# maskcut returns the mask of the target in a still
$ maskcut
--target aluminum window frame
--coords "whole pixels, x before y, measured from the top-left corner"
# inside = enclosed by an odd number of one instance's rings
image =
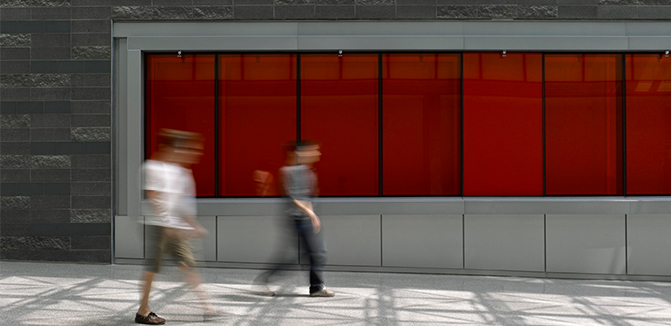
[[[310,22],[289,22],[113,22],[114,97],[113,102],[115,125],[115,215],[140,216],[149,207],[142,197],[139,174],[144,152],[144,53],[173,51],[194,52],[253,52],[271,51],[275,52],[384,51],[394,52],[411,51],[456,51],[613,52],[662,52],[671,49],[671,22],[622,21],[590,22],[557,21],[545,22],[534,21],[394,22],[342,22],[338,21]],[[602,214],[606,213],[629,214],[661,214],[671,212],[671,196],[629,197],[623,196],[591,197],[544,197],[540,198],[496,197],[404,197],[320,198],[322,214],[350,215],[371,214],[486,214],[519,213],[568,214]],[[217,198],[213,199],[198,199],[199,215],[241,215],[246,216],[276,214],[281,208],[282,200],[278,198]]]

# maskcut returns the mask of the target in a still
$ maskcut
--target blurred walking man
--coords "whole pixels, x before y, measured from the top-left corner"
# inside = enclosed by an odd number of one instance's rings
[[[326,247],[321,234],[321,221],[315,213],[313,208],[312,197],[317,194],[317,175],[313,172],[312,164],[318,162],[321,155],[319,146],[316,142],[304,141],[304,142],[288,146],[286,165],[280,169],[279,173],[284,193],[287,198],[287,212],[290,229],[299,236],[308,256],[310,263],[310,285],[309,292],[311,297],[332,297],[336,293],[326,289],[322,273],[327,257]],[[279,258],[272,268],[258,276],[254,283],[260,288],[261,293],[267,295],[274,295],[267,286],[270,278],[281,270],[283,261]]]
[[[209,302],[208,294],[202,289],[200,278],[194,268],[195,264],[190,239],[207,236],[207,231],[196,222],[195,185],[190,166],[199,162],[203,149],[203,140],[199,134],[181,131],[162,129],[159,134],[159,149],[144,165],[144,189],[154,211],[154,216],[148,217],[146,223],[151,235],[149,243],[156,256],[150,263],[143,274],[142,295],[141,302],[135,318],[135,323],[158,325],[163,324],[167,321],[150,310],[148,301],[154,277],[159,271],[163,255],[168,252],[176,259],[187,283],[191,286],[203,305],[205,317],[213,315],[217,312]]]

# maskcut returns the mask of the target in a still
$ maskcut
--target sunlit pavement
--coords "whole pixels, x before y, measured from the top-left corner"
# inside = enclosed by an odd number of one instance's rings
[[[157,278],[151,300],[151,309],[168,320],[167,325],[618,325],[671,325],[671,283],[655,282],[565,280],[501,277],[329,272],[324,275],[330,288],[338,294],[333,298],[312,298],[307,295],[307,272],[292,271],[271,287],[278,293],[273,297],[260,296],[251,291],[250,284],[259,271],[236,269],[198,269],[214,303],[223,313],[220,317],[204,322],[196,298],[181,281],[176,267],[166,267]],[[132,325],[139,298],[139,282],[142,266],[0,262],[0,325]]]

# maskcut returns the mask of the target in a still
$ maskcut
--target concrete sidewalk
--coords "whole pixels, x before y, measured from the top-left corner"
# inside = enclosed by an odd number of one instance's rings
[[[229,314],[204,323],[194,297],[183,284],[176,267],[166,267],[157,279],[151,301],[153,310],[168,320],[167,325],[617,325],[671,325],[671,283],[651,282],[568,280],[498,277],[330,272],[325,275],[330,288],[337,293],[335,298],[310,298],[307,294],[307,272],[287,271],[286,278],[273,286],[279,295],[272,297],[261,297],[250,291],[250,284],[259,271],[235,269],[199,269],[216,306]],[[0,325],[132,325],[139,298],[139,281],[142,266],[6,262],[0,262]]]

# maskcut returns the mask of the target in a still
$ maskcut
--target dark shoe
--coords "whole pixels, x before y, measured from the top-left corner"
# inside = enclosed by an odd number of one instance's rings
[[[164,318],[157,316],[154,312],[150,312],[146,317],[139,314],[136,314],[135,321],[135,323],[143,324],[156,325],[161,325],[165,324],[166,320]]]
[[[274,296],[275,294],[268,286],[268,281],[267,277],[264,277],[266,273],[264,273],[255,278],[253,282],[252,287],[252,292],[256,293],[257,295],[264,296]]]
[[[206,322],[212,321],[216,319],[222,315],[219,311],[215,310],[209,310],[203,313],[203,320]]]
[[[263,296],[268,296],[270,297],[275,295],[275,294],[267,285],[263,284],[254,284],[252,288],[254,289],[252,291],[258,295]]]
[[[329,290],[324,287],[321,290],[310,293],[310,296],[313,297],[334,297],[335,295],[335,293]]]

